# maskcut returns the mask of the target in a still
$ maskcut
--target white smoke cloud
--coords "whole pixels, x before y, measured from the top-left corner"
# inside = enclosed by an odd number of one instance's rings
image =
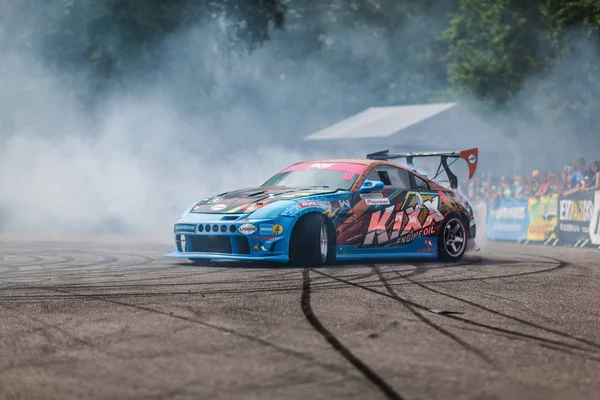
[[[433,20],[410,22],[392,38],[377,36],[377,30],[357,31],[334,23],[315,36],[326,48],[320,51],[303,48],[315,45],[294,29],[303,20],[291,20],[288,32],[274,32],[269,42],[251,53],[236,50],[225,38],[226,20],[221,19],[194,26],[171,34],[160,46],[162,57],[145,65],[154,71],[151,79],[142,79],[133,74],[124,76],[131,82],[99,95],[94,106],[80,104],[74,87],[64,84],[67,71],[55,72],[36,49],[16,48],[3,55],[0,67],[0,230],[54,232],[170,232],[172,222],[187,205],[210,194],[260,184],[275,172],[296,161],[329,156],[325,150],[306,152],[298,145],[300,137],[329,125],[367,107],[422,97],[439,86],[439,82],[423,80],[423,72],[440,60],[418,59],[399,65],[395,49],[432,28]],[[77,78],[85,90],[90,83],[82,72],[74,70],[72,82]],[[543,102],[543,96],[523,93],[523,101]],[[531,126],[525,126],[519,137],[529,137]],[[577,68],[577,59],[565,67],[571,72]],[[560,86],[568,86],[568,80],[562,80]]]

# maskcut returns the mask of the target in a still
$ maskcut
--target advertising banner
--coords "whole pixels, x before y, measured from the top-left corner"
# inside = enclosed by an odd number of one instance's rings
[[[536,198],[529,198],[528,203],[529,225],[526,237],[527,241],[544,241],[553,236],[557,225],[558,195],[555,195]]]
[[[594,197],[594,205],[592,218],[590,226],[590,236],[591,242],[595,245],[600,245],[600,191],[596,191]]]
[[[529,223],[528,208],[528,200],[514,199],[500,199],[488,205],[488,217],[486,227],[486,234],[489,239],[496,240],[518,241],[525,240],[528,232]]]
[[[567,242],[576,242],[582,240],[590,239],[590,225],[592,221],[592,216],[594,212],[594,192],[578,192],[569,195],[559,197],[559,205],[558,228],[557,232],[560,239]]]

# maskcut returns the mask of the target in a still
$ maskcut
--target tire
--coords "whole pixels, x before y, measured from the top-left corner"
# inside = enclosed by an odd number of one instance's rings
[[[329,223],[323,215],[315,213],[311,213],[304,216],[297,222],[292,234],[290,241],[290,264],[298,266],[316,267],[325,265],[333,261],[335,257],[335,237]]]
[[[462,258],[467,248],[468,233],[465,226],[465,223],[461,217],[455,214],[450,214],[444,221],[440,230],[438,240],[438,259],[442,261],[457,261]]]

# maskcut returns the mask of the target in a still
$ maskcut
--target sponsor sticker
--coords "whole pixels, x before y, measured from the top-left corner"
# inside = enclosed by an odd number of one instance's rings
[[[257,243],[253,248],[254,251],[267,251],[267,248],[261,243]]]
[[[212,205],[211,210],[217,211],[222,210],[227,208],[227,205],[223,204],[217,204],[213,206]]]
[[[474,154],[470,154],[468,157],[468,161],[470,164],[474,164],[477,160],[477,156]]]
[[[196,230],[196,225],[190,224],[176,224],[174,228],[175,232],[195,232]]]
[[[385,205],[389,205],[390,203],[389,198],[367,198],[366,200],[365,198],[365,203],[369,206]]]
[[[283,232],[283,228],[282,226],[278,224],[273,224],[275,225],[268,224],[270,225],[261,225],[260,228],[260,233],[264,235],[281,235]]]
[[[360,195],[362,199],[368,199],[383,198],[383,194],[379,192],[375,192],[371,193],[364,193]]]
[[[320,206],[319,202],[315,201],[306,201],[304,202],[300,202],[299,205],[301,208],[314,207],[318,207]]]
[[[260,235],[256,235],[252,238],[255,240],[257,240],[268,241],[273,240],[278,238],[278,236],[269,235],[265,235],[259,236]]]
[[[238,229],[239,232],[245,235],[250,235],[256,232],[257,231],[257,227],[255,225],[249,224],[242,224]]]
[[[308,168],[315,169],[327,169],[333,166],[335,164],[331,163],[314,163]]]
[[[269,224],[265,225],[260,225],[260,234],[271,234],[273,226],[272,224]]]
[[[209,204],[213,204],[218,203],[224,198],[218,197],[216,197],[211,199],[206,203]]]

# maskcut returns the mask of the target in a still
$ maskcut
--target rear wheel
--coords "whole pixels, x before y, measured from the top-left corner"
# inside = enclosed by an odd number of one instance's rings
[[[438,243],[438,258],[443,261],[459,261],[463,256],[467,247],[467,232],[463,220],[458,216],[452,213],[443,223],[439,234]]]
[[[305,266],[322,266],[332,261],[334,257],[335,243],[335,239],[328,222],[322,214],[312,213],[306,215],[299,220],[294,228],[290,242],[290,263],[294,265]]]

